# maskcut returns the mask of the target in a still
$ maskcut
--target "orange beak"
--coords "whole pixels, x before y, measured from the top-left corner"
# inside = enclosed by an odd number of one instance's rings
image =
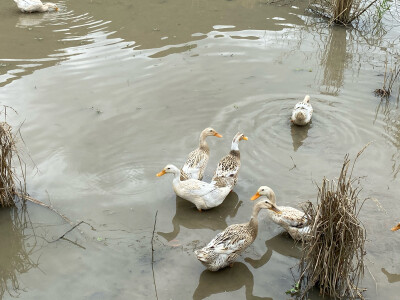
[[[277,208],[274,206],[270,207],[272,208],[268,208],[278,214],[282,214],[282,211],[281,211]]]
[[[248,139],[248,137],[247,136],[243,136],[243,138],[242,139],[247,141]]]
[[[165,170],[163,170],[155,175],[158,177],[162,176],[167,173],[165,171]]]
[[[252,196],[251,199],[251,200],[255,200],[260,197],[260,195],[258,192]]]
[[[216,132],[214,135],[215,136],[219,138],[222,138],[222,135]]]
[[[55,11],[59,11],[59,8],[57,7],[56,6]]]
[[[396,231],[400,229],[400,223],[398,224],[390,230],[395,231]]]

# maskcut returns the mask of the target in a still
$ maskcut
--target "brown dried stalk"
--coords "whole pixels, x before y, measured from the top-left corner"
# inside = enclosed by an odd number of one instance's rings
[[[319,288],[320,293],[338,299],[364,299],[358,285],[364,274],[364,263],[366,232],[364,227],[358,218],[359,213],[364,201],[360,201],[359,196],[361,188],[353,186],[359,178],[352,178],[353,169],[358,158],[368,145],[358,153],[350,171],[349,168],[350,164],[349,155],[345,156],[342,168],[337,182],[324,179],[318,193],[317,206],[308,201],[303,208],[310,223],[310,241],[304,244],[303,256],[300,262],[300,277],[301,289],[300,298],[306,298],[308,292],[315,287]]]
[[[7,115],[7,107],[4,107],[4,122],[0,122],[0,199],[0,207],[10,207],[15,205],[15,200],[18,200],[17,191],[18,189],[22,194],[26,194],[25,177],[25,165],[18,152],[16,145],[16,141],[19,134],[19,130],[14,134],[11,127],[6,121]]]
[[[397,62],[391,67],[390,67],[388,71],[388,61],[386,57],[385,63],[385,67],[384,80],[382,88],[378,89],[377,88],[374,92],[376,96],[380,96],[382,98],[388,98],[391,94],[393,87],[394,84],[399,77],[400,73],[400,65],[397,64]]]

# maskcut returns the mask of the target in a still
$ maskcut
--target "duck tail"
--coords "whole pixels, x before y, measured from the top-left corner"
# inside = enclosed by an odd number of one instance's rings
[[[308,95],[306,95],[303,101],[305,103],[309,103],[310,99],[310,96]]]
[[[204,250],[203,252],[201,248],[200,250],[196,250],[194,251],[196,255],[198,260],[201,261],[205,262],[206,260],[206,253],[204,253]]]

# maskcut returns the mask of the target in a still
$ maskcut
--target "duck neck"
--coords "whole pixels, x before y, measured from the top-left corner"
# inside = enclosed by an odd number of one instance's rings
[[[261,208],[260,206],[256,204],[253,209],[252,215],[249,224],[249,226],[252,232],[253,232],[254,238],[257,236],[258,230],[258,215]]]
[[[178,169],[174,170],[173,174],[174,176],[173,183],[175,184],[179,184],[180,180],[181,182],[180,177],[180,171],[181,170]]]
[[[205,151],[209,151],[209,147],[206,141],[207,135],[204,133],[206,132],[202,132],[200,136],[199,143],[199,148],[205,150]]]
[[[230,153],[235,156],[236,156],[240,157],[239,146],[239,141],[233,140],[232,142],[231,149]]]

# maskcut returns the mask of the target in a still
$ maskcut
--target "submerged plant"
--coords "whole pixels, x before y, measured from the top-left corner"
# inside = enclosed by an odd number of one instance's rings
[[[13,297],[17,297],[21,290],[19,279],[19,275],[27,272],[32,268],[37,267],[37,263],[33,262],[30,257],[36,246],[36,239],[33,239],[33,243],[27,249],[26,242],[31,237],[25,234],[25,230],[31,226],[31,224],[24,205],[18,205],[18,207],[13,207],[9,209],[4,209],[0,210],[0,235],[2,239],[2,245],[6,245],[1,248],[0,263],[0,300],[7,293]]]
[[[393,65],[388,67],[388,61],[386,58],[385,63],[385,68],[384,79],[383,83],[382,88],[376,89],[374,92],[376,96],[379,96],[383,98],[387,98],[391,95],[393,88],[393,86],[399,77],[400,73],[400,66],[397,60]]]
[[[305,299],[308,292],[315,287],[319,289],[320,294],[332,297],[336,299],[350,299],[363,298],[362,293],[358,285],[364,274],[364,260],[365,253],[364,246],[366,238],[365,229],[358,217],[363,202],[360,203],[359,194],[361,190],[358,186],[354,187],[357,178],[352,178],[353,169],[356,161],[365,148],[357,154],[357,156],[349,173],[350,160],[348,155],[345,156],[342,168],[337,182],[324,179],[318,193],[317,206],[308,201],[303,208],[310,223],[310,241],[304,244],[304,250],[300,265],[300,297]]]

